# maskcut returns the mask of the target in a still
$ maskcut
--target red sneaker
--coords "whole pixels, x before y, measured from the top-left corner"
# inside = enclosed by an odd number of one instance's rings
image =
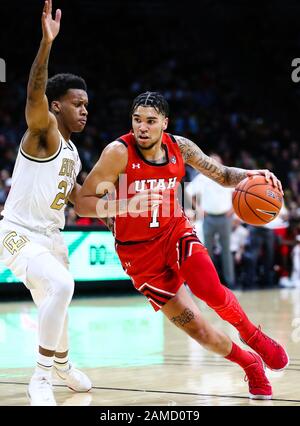
[[[259,354],[262,359],[268,368],[275,371],[280,371],[286,368],[289,363],[289,359],[287,354],[283,347],[275,341],[262,332],[260,326],[259,326],[251,337],[246,341],[240,337],[241,341],[246,344]]]
[[[244,369],[246,373],[245,381],[248,381],[249,389],[249,398],[254,399],[267,400],[272,399],[272,388],[270,383],[268,379],[265,374],[264,367],[263,363],[261,359],[258,355],[251,352],[251,353],[255,359],[254,362]]]

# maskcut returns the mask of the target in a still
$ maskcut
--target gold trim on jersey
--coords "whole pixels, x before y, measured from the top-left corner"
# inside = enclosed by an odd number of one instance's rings
[[[63,143],[62,142],[62,138],[60,138],[60,145],[58,149],[52,156],[45,158],[39,158],[31,156],[25,152],[22,148],[22,143],[21,141],[20,148],[20,153],[27,159],[31,161],[33,161],[41,163],[48,162],[56,158],[60,153],[61,152]]]

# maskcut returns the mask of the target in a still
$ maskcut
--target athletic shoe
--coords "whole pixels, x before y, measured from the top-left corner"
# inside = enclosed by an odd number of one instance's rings
[[[52,388],[52,384],[50,379],[42,375],[34,374],[31,379],[28,388],[28,395],[31,401],[31,406],[57,406],[53,393]]]
[[[249,398],[254,399],[264,400],[268,400],[272,398],[272,388],[270,383],[268,379],[265,374],[264,367],[263,363],[261,359],[257,354],[251,353],[255,358],[254,362],[244,369],[246,373],[245,381],[248,381],[249,391]]]
[[[69,369],[65,371],[66,370],[57,369],[54,365],[53,371],[55,371],[56,375],[60,380],[60,382],[64,384],[70,388],[71,389],[77,392],[87,392],[92,388],[92,384],[90,380],[84,373],[79,370],[75,368],[70,364],[68,365],[70,365]]]
[[[286,368],[289,363],[289,359],[287,354],[283,347],[275,341],[262,332],[260,326],[259,326],[251,337],[246,341],[240,337],[241,341],[250,347],[256,352],[258,353],[268,368],[275,371],[280,371]]]

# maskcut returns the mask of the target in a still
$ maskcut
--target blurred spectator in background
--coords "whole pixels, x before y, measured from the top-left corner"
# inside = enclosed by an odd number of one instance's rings
[[[252,281],[258,286],[265,288],[271,288],[278,284],[278,278],[289,275],[287,258],[289,251],[288,245],[282,243],[287,240],[288,216],[288,210],[284,204],[276,219],[263,226],[250,226],[250,247],[249,249],[252,255],[253,266],[252,277]],[[276,254],[278,254],[277,259],[274,258]],[[275,265],[275,259],[278,262]]]
[[[291,254],[292,256],[292,270],[290,280],[290,286],[292,287],[296,287],[300,288],[300,235],[296,235],[296,243],[293,249]]]
[[[265,226],[250,226],[250,244],[249,251],[251,252],[253,265],[250,280],[252,284],[264,288],[272,288],[275,283],[274,258],[275,248],[275,234],[272,229],[270,229]]]
[[[298,234],[295,238],[294,245],[291,251],[291,273],[289,277],[285,276],[280,279],[280,287],[287,288],[296,288],[294,287],[300,288],[300,235]]]
[[[279,285],[283,277],[289,277],[289,262],[291,241],[290,241],[288,233],[289,225],[289,212],[286,205],[284,201],[280,212],[276,219],[266,225],[267,228],[272,229],[275,235],[275,249],[274,256],[275,270],[277,277],[276,284],[278,280]]]
[[[3,204],[4,204],[4,203],[6,199],[7,195],[4,184],[2,180],[0,180],[0,203]]]
[[[230,241],[230,248],[234,261],[235,272],[236,282],[236,286],[243,289],[247,288],[251,288],[251,276],[250,271],[253,266],[252,258],[246,250],[246,248],[249,243],[249,230],[238,217],[236,214],[234,214],[232,224],[232,231]]]

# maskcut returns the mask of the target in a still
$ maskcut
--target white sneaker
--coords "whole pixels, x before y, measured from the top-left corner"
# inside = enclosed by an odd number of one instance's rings
[[[54,370],[56,374],[56,375],[60,380],[60,382],[64,384],[70,388],[71,389],[77,392],[87,392],[92,388],[92,384],[89,378],[84,373],[79,370],[75,368],[70,363],[70,367],[69,369],[65,371],[58,369],[54,366],[53,372]]]
[[[31,406],[57,406],[53,393],[51,380],[45,376],[34,374],[31,379],[28,388],[28,395],[31,401]]]
[[[288,277],[281,277],[279,280],[279,286],[282,287],[287,288],[291,288],[295,287],[295,285],[293,281]]]

